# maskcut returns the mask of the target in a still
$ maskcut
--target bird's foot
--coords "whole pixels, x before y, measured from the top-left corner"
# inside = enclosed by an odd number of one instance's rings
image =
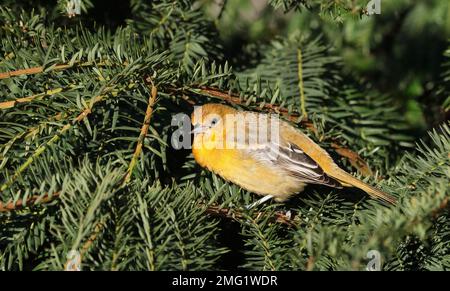
[[[249,210],[256,206],[257,206],[273,198],[275,196],[271,195],[267,195],[263,197],[257,201],[251,204],[245,206],[246,209]]]

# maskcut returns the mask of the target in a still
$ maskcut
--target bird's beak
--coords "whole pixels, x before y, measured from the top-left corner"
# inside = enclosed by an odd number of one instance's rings
[[[194,127],[194,128],[191,132],[191,134],[199,134],[205,132],[208,128],[207,126],[203,126],[199,124],[195,124]]]

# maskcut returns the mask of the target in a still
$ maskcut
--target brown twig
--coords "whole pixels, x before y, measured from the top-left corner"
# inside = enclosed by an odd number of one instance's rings
[[[370,176],[373,174],[371,170],[367,164],[357,153],[334,142],[332,144],[331,142],[331,147],[341,156],[346,158],[350,161],[351,165],[360,171],[363,176]]]
[[[104,223],[100,222],[95,225],[94,230],[89,237],[85,243],[83,244],[79,253],[79,256],[74,263],[73,258],[68,258],[65,264],[64,265],[64,270],[69,271],[81,270],[81,262],[83,257],[95,241],[100,233],[104,227]]]
[[[34,67],[26,69],[21,69],[13,71],[6,72],[0,73],[0,79],[5,79],[16,76],[25,75],[35,74],[43,72],[44,68],[45,67],[41,66],[39,67]]]
[[[12,201],[5,203],[4,203],[0,201],[0,212],[8,212],[18,210],[30,205],[35,205],[43,203],[48,203],[52,201],[60,195],[60,192],[56,192],[51,195],[47,194],[43,195],[44,196],[35,195],[28,198],[24,201],[25,200],[20,199],[14,202]]]
[[[45,70],[45,66],[37,66],[39,67],[35,67],[24,69],[22,69],[0,73],[0,79],[6,79],[12,77],[24,75],[29,75],[41,73]],[[64,64],[58,64],[60,65],[55,65],[52,70],[63,70],[69,68],[74,67],[74,65]],[[85,66],[89,63],[84,63],[80,66]]]
[[[148,79],[151,84],[151,94],[149,98],[145,116],[144,121],[142,125],[135,150],[133,156],[131,160],[126,174],[123,181],[123,186],[130,180],[133,170],[142,151],[143,143],[148,131],[150,125],[150,121],[152,116],[157,96],[157,89],[154,85],[152,80],[149,77]]]
[[[88,240],[84,243],[81,249],[80,254],[82,256],[86,253],[94,242],[101,231],[103,229],[104,225],[103,223],[97,223],[94,228],[94,229],[93,233],[89,236]]]
[[[44,66],[39,66],[30,68],[24,69],[22,69],[0,73],[0,79],[5,79],[17,76],[25,75],[29,75],[36,74],[44,72],[45,68]],[[76,67],[85,67],[89,66],[94,65],[98,66],[109,65],[109,62],[105,61],[106,62],[86,62],[80,63],[82,62],[77,62],[71,65],[69,64],[58,64],[53,66],[51,70],[62,70],[71,68]]]
[[[0,102],[0,110],[12,108],[18,104],[31,102],[31,101],[35,100],[39,100],[47,96],[55,95],[55,94],[63,92],[64,90],[68,90],[73,86],[70,86],[66,88],[58,88],[50,90],[47,90],[46,92],[33,95],[25,97],[15,99],[10,101]]]
[[[237,210],[230,208],[222,208],[217,205],[211,205],[206,208],[205,212],[210,215],[234,220],[240,223],[243,218],[244,220],[244,214]],[[278,211],[274,215],[270,220],[271,222],[283,224],[293,228],[297,223],[295,220],[295,215],[288,216],[285,212]],[[263,212],[258,212],[255,216],[255,220],[258,220],[266,214]]]

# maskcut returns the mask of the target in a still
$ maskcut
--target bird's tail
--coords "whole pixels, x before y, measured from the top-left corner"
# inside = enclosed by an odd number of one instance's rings
[[[382,200],[394,205],[396,204],[396,199],[390,195],[380,190],[379,190],[372,186],[365,183],[340,169],[332,176],[332,177],[338,180],[345,186],[350,185],[359,188],[367,193],[373,198]]]

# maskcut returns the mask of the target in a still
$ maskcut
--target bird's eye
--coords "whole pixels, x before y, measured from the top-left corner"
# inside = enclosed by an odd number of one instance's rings
[[[213,118],[211,121],[211,126],[215,126],[218,122],[218,119],[217,118]]]

